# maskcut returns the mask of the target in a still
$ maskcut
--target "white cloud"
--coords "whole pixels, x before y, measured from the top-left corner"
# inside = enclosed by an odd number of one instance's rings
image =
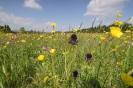
[[[5,12],[0,9],[0,21],[4,23],[8,23],[6,24],[10,23],[8,24],[22,25],[24,26],[31,25],[33,24],[35,20],[31,18],[24,18],[17,16],[16,16],[11,13],[9,14]]]
[[[87,7],[87,12],[83,15],[90,15],[105,16],[110,16],[108,15],[113,14],[120,13],[121,12],[123,7],[124,7],[124,2],[127,0],[91,0]]]
[[[27,30],[31,30],[31,29],[35,30],[40,31],[44,28],[48,27],[46,26],[50,27],[50,25],[47,25],[49,23],[50,24],[50,22],[44,23],[38,24],[40,23],[36,23],[36,20],[32,18],[24,18],[19,16],[15,16],[15,15],[11,13],[7,13],[3,11],[2,12],[2,7],[0,7],[0,23],[2,23],[2,25],[8,24],[11,28],[13,30],[20,29],[18,28],[23,27]],[[50,30],[45,30],[48,31]]]
[[[37,9],[41,10],[42,9],[42,5],[41,7],[37,2],[36,4],[35,0],[25,0],[24,3],[24,5],[22,6],[27,7]]]
[[[133,24],[133,15],[130,20],[128,22],[132,24]]]
[[[46,26],[50,26],[51,22],[48,22],[44,24],[48,25]]]
[[[129,1],[131,0],[91,0],[87,7],[87,12],[83,15],[85,16],[89,15],[96,16],[96,22],[100,22],[106,19],[107,20],[111,18],[118,13],[122,12],[122,10],[124,7],[124,3]]]

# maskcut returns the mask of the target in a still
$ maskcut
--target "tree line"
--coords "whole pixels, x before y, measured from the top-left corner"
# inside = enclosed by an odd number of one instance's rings
[[[89,33],[98,33],[109,32],[110,31],[110,27],[112,26],[116,26],[113,24],[107,26],[106,25],[102,25],[100,26],[101,25],[93,27],[93,24],[92,27],[87,28],[83,28],[79,30],[78,31],[78,32]],[[0,32],[5,33],[40,33],[45,32],[44,29],[40,32],[40,31],[29,30],[31,31],[24,30],[26,29],[24,27],[22,27],[18,30],[16,31],[10,30],[12,29],[8,26],[10,25],[3,25],[5,26],[0,25]],[[123,25],[120,26],[120,27],[123,32],[127,30],[132,30],[133,32],[133,27],[131,23],[124,22]],[[71,32],[70,29],[68,29],[70,30],[65,33],[72,32],[74,31],[72,30]],[[59,32],[60,34],[60,31],[56,31]]]

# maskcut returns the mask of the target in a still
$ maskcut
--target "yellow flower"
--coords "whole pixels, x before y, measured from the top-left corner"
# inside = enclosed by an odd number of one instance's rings
[[[123,15],[120,14],[116,14],[117,18],[119,18]]]
[[[42,36],[44,35],[40,35],[40,38],[44,37]]]
[[[73,32],[77,32],[77,31],[76,27],[73,31]]]
[[[119,65],[122,65],[122,62],[118,62],[115,64]]]
[[[40,61],[44,60],[44,55],[39,55],[38,58],[39,62]]]
[[[6,45],[9,45],[10,42],[6,42]]]
[[[69,53],[69,51],[65,52],[63,52],[63,55],[65,55]]]
[[[133,86],[133,78],[129,75],[125,73],[121,73],[121,78],[123,82],[131,86]]]
[[[122,22],[120,22],[117,20],[114,21],[115,25],[122,25]]]
[[[109,32],[105,32],[105,34],[109,34]]]
[[[106,38],[101,36],[100,38],[102,41],[106,40]]]
[[[57,78],[57,75],[55,75],[54,78]]]
[[[131,30],[127,30],[124,32],[128,33],[131,33]]]
[[[50,52],[50,53],[54,54],[55,53],[55,49],[51,49]]]
[[[22,43],[25,43],[27,41],[25,40],[21,40]]]
[[[45,62],[42,62],[42,66],[45,66]]]
[[[51,33],[55,33],[55,30],[52,30]]]
[[[43,82],[46,82],[47,81],[49,77],[47,76],[45,77]]]
[[[2,48],[6,48],[7,46],[6,45]]]
[[[52,37],[53,36],[49,36],[50,40]]]
[[[119,38],[124,34],[120,31],[122,30],[118,27],[110,27],[110,34],[115,37]]]
[[[57,26],[56,25],[56,23],[52,22],[51,25],[53,27]]]

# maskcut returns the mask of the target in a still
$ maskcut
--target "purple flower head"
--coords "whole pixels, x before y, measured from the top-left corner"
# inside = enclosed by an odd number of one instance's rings
[[[76,45],[78,42],[76,34],[72,34],[69,40],[69,44]]]
[[[0,44],[4,44],[4,42],[0,42]]]
[[[17,35],[14,34],[12,37],[12,40],[17,41],[18,38]]]
[[[10,42],[10,38],[7,38],[6,41],[9,42]]]
[[[92,54],[88,53],[87,53],[85,58],[87,61],[91,61],[92,59]]]
[[[76,71],[73,71],[73,77],[76,79],[78,76],[78,71],[74,70]]]
[[[44,50],[49,51],[51,48],[47,46],[42,46],[42,50]]]

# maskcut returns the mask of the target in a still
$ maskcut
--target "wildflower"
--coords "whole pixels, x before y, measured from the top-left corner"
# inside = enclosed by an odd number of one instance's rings
[[[103,42],[106,38],[101,36],[100,38]]]
[[[74,70],[76,71],[73,71],[73,77],[76,79],[78,75],[78,71]]]
[[[6,42],[6,45],[9,45],[10,42]]]
[[[56,25],[56,23],[52,22],[51,25],[53,27],[57,26]]]
[[[44,60],[44,55],[39,55],[38,58],[39,62],[40,61]]]
[[[51,33],[55,33],[55,30],[52,30]]]
[[[116,14],[117,18],[119,18],[123,15],[120,14]]]
[[[4,44],[4,42],[0,42],[0,44]]]
[[[92,59],[92,54],[88,53],[87,53],[85,58],[88,62],[89,61]]]
[[[69,53],[69,51],[65,52],[63,52],[63,55],[65,55]]]
[[[52,39],[52,36],[49,36],[49,39]]]
[[[6,45],[2,47],[4,48],[8,47],[6,46]]]
[[[124,32],[128,33],[131,33],[131,30],[127,30]]]
[[[38,40],[42,39],[40,38],[36,39]]]
[[[8,38],[5,40],[8,42],[10,42],[10,39]]]
[[[125,73],[121,73],[120,76],[121,74],[121,78],[123,82],[131,86],[133,86],[133,78],[129,75]]]
[[[42,66],[45,66],[45,62],[42,62]]]
[[[57,75],[55,75],[54,78],[57,78]]]
[[[76,27],[73,31],[73,32],[77,32],[77,31]]]
[[[51,48],[47,46],[42,46],[42,50],[44,50],[49,51]]]
[[[44,37],[42,36],[44,35],[40,35],[40,38]]]
[[[47,76],[45,77],[43,82],[46,82],[47,81],[49,77]]]
[[[105,32],[105,34],[109,34],[109,32]]]
[[[27,41],[25,40],[21,40],[22,43],[25,43]]]
[[[118,62],[115,64],[119,65],[122,65],[122,62]]]
[[[54,54],[55,53],[55,49],[51,49],[50,52],[50,53]]]
[[[115,25],[122,25],[122,22],[121,22],[117,20],[114,21]]]
[[[112,36],[119,38],[124,34],[122,33],[120,28],[118,27],[110,27],[110,32]]]
[[[69,40],[69,44],[76,45],[78,42],[76,34],[72,34]]]

